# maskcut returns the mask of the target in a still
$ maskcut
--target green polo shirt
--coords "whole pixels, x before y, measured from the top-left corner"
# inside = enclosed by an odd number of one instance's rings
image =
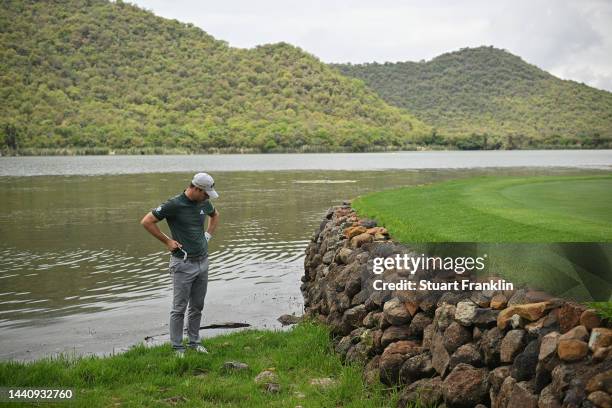
[[[202,202],[197,202],[191,200],[183,193],[171,198],[150,212],[159,220],[166,219],[173,239],[182,244],[182,249],[188,253],[188,256],[201,256],[207,254],[208,248],[204,233],[204,228],[206,217],[214,214],[215,209],[209,199]],[[181,250],[174,250],[172,255],[182,258],[184,255]]]

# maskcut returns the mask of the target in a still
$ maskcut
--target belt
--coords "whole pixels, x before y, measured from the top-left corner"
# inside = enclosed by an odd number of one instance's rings
[[[208,254],[201,255],[197,256],[189,256],[185,257],[180,255],[175,255],[173,252],[172,256],[185,262],[198,262],[203,260],[207,258]]]

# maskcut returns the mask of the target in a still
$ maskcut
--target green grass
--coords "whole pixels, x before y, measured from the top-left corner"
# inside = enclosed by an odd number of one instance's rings
[[[612,242],[612,175],[598,176],[485,177],[454,180],[446,182],[374,193],[356,199],[352,204],[360,215],[374,218],[387,227],[397,240],[408,243],[461,242]]]
[[[394,240],[407,244],[416,251],[439,256],[484,256],[486,268],[480,275],[502,276],[520,287],[524,285],[578,301],[599,301],[608,302],[612,300],[612,189],[612,173],[600,176],[477,177],[379,192],[360,197],[352,202],[359,216],[373,218],[388,229]]]
[[[591,302],[587,304],[590,308],[596,309],[597,313],[601,318],[606,319],[612,321],[612,302]]]
[[[66,387],[76,390],[76,399],[69,403],[44,404],[44,406],[62,405],[91,407],[104,406],[132,406],[165,407],[169,406],[200,407],[293,407],[300,405],[311,407],[394,407],[397,400],[397,391],[384,389],[382,384],[367,387],[362,381],[362,368],[355,365],[343,365],[333,350],[328,330],[323,326],[305,321],[289,331],[264,331],[250,330],[219,336],[204,341],[211,354],[186,353],[186,359],[176,359],[169,345],[148,348],[138,346],[123,354],[110,357],[63,358],[26,363],[0,362],[0,385],[7,387]],[[264,369],[272,369],[278,374],[281,392],[277,394],[269,394],[254,383],[255,376]],[[231,360],[247,363],[250,367],[247,371],[227,372],[222,369],[223,363]],[[311,378],[331,377],[338,382],[327,390],[309,384]],[[173,403],[169,398],[182,397],[178,403]],[[298,398],[296,392],[305,394],[305,398]]]

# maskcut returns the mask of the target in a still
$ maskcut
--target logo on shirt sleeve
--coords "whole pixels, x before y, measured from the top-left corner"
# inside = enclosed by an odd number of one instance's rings
[[[162,210],[162,206],[158,206],[156,209],[157,212],[160,212]]]
[[[202,209],[200,212],[200,215],[205,215],[204,211]]]

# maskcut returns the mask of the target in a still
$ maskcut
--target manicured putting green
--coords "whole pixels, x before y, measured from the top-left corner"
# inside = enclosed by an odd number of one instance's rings
[[[352,204],[360,215],[373,218],[389,229],[396,240],[408,243],[457,242],[612,242],[612,174],[592,176],[487,177],[471,178],[373,193],[356,199]]]

